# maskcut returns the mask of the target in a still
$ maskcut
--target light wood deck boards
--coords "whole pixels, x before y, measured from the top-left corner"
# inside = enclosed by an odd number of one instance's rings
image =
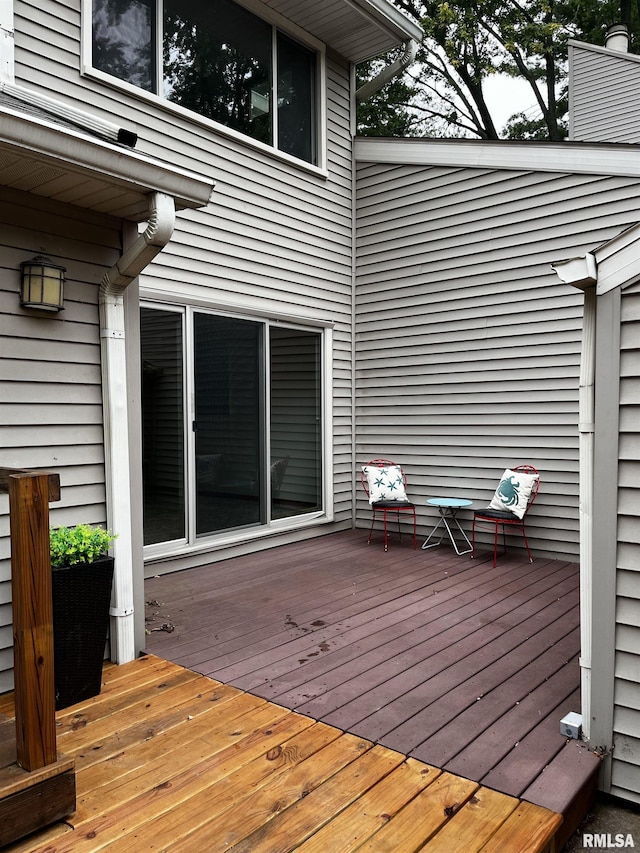
[[[77,813],[28,839],[5,848],[8,853],[75,853],[161,851],[224,853],[288,853],[293,850],[308,853],[408,853],[445,851],[449,853],[532,853],[548,850],[562,818],[552,811],[528,804],[404,755],[229,686],[223,685],[151,655],[120,667],[106,665],[102,695],[57,713],[59,747],[77,762]],[[0,697],[0,713],[12,714],[11,697]]]
[[[149,650],[212,677],[511,796],[542,797],[535,784],[547,766],[562,759],[568,741],[559,734],[560,719],[570,710],[579,711],[579,567],[562,561],[537,560],[532,564],[512,555],[501,556],[495,569],[488,555],[477,560],[457,556],[447,545],[427,551],[414,551],[410,539],[392,540],[387,554],[376,540],[368,547],[364,530],[329,536],[147,581],[147,598],[158,603],[149,607]],[[554,773],[547,773],[544,805],[566,807],[567,786],[553,787]],[[595,774],[599,759],[587,752],[585,763]],[[578,773],[571,793],[578,791],[585,779]],[[172,633],[152,630],[165,624],[176,625]]]

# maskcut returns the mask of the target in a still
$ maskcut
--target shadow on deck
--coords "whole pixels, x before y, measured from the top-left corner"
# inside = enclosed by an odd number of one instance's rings
[[[386,554],[376,540],[368,547],[363,530],[322,537],[147,581],[149,651],[190,669],[492,789],[563,814],[566,820],[560,837],[564,841],[583,816],[594,793],[599,760],[582,744],[560,736],[560,719],[570,711],[579,711],[579,572],[577,564],[539,559],[532,564],[518,556],[501,557],[495,569],[489,557],[458,557],[447,547],[414,552],[409,538],[393,542]]]

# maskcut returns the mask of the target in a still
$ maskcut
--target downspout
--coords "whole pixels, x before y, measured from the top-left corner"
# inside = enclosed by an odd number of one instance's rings
[[[367,100],[395,77],[405,71],[414,61],[418,50],[418,45],[415,40],[409,39],[404,45],[404,51],[401,57],[394,62],[382,69],[380,73],[370,81],[368,81],[355,92],[356,102],[361,102]]]
[[[126,378],[126,344],[125,339],[124,292],[129,285],[167,244],[172,235],[175,223],[175,207],[173,197],[155,192],[151,197],[147,227],[124,253],[116,264],[102,278],[99,294],[106,491],[107,526],[118,535],[112,547],[115,563],[111,610],[111,660],[120,664],[135,659],[132,534],[128,432],[128,392]]]
[[[582,258],[554,263],[552,267],[563,282],[584,291],[583,324],[579,390],[579,479],[580,561],[581,692],[583,737],[588,740],[590,735],[592,692],[591,678],[593,610],[592,605],[593,573],[593,538],[594,449],[595,415],[595,355],[597,267],[595,257],[591,253]]]

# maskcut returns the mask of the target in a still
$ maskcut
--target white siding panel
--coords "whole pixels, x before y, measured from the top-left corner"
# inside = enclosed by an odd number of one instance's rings
[[[99,331],[98,326],[98,285],[105,269],[115,261],[120,243],[120,227],[118,222],[10,190],[0,190],[0,263],[3,269],[0,292],[0,396],[3,402],[0,435],[2,466],[45,469],[59,473],[61,481],[61,501],[51,505],[51,524],[105,523],[105,509]],[[49,255],[67,267],[64,311],[54,314],[22,311],[19,306],[19,263],[41,252]],[[7,495],[0,496],[0,622],[0,689],[11,688],[10,550]]]
[[[612,793],[640,802],[640,389],[640,318],[638,294],[631,289],[628,293],[623,290],[621,297],[621,331],[619,420],[617,536],[618,540],[616,633],[614,744],[612,771]]]
[[[618,680],[615,687],[615,693],[614,698],[616,705],[640,711],[640,686],[639,684],[626,681]]]
[[[640,59],[636,56],[588,46],[573,45],[570,50],[571,75],[570,92],[571,101],[570,108],[571,123],[570,138],[574,141],[640,143]]]
[[[362,164],[357,173],[357,462],[382,455],[402,462],[407,470],[410,495],[424,507],[419,524],[425,532],[434,520],[424,503],[430,495],[462,496],[487,504],[505,466],[531,462],[541,471],[541,492],[527,523],[537,553],[578,558],[578,452],[577,407],[582,318],[582,295],[559,283],[550,266],[553,260],[579,256],[640,218],[637,180],[475,169]],[[370,516],[362,493],[358,498],[358,525],[367,525]],[[468,526],[470,515],[460,517]]]
[[[640,775],[640,764],[637,759],[640,754],[640,738],[622,735],[615,741],[615,750],[612,768],[612,784],[610,793],[614,796],[629,800],[636,803],[640,803],[640,793],[638,789],[638,779]]]

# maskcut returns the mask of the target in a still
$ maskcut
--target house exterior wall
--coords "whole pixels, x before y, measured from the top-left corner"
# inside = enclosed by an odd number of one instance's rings
[[[139,133],[136,150],[216,180],[216,191],[208,208],[178,214],[172,241],[139,278],[135,299],[127,297],[126,307],[131,433],[140,445],[140,416],[138,295],[147,304],[182,304],[222,310],[237,316],[279,318],[310,329],[327,328],[332,347],[326,362],[332,413],[332,455],[328,462],[333,496],[331,524],[281,525],[275,533],[221,547],[212,539],[211,548],[162,556],[147,572],[171,571],[352,525],[352,159],[350,67],[347,61],[329,51],[326,60],[326,168],[313,168],[287,160],[146,94],[81,75],[81,0],[40,4],[15,0],[15,83],[59,100]],[[123,239],[122,222],[63,205],[50,204],[29,195],[1,191],[0,206],[2,267],[9,271],[1,286],[9,291],[0,308],[3,317],[2,366],[8,388],[4,410],[3,464],[18,467],[44,467],[61,473],[63,501],[51,508],[53,524],[106,523],[98,303],[98,286],[104,272],[119,258]],[[67,265],[68,282],[65,312],[44,319],[28,317],[18,308],[19,262],[43,251]],[[0,691],[11,688],[12,655],[8,499],[0,495]],[[132,469],[134,545],[141,546],[141,454],[133,442]],[[134,578],[137,599],[141,600],[141,576]]]
[[[533,463],[541,472],[540,493],[526,523],[532,549],[541,556],[578,558],[578,393],[583,299],[560,284],[549,266],[553,260],[579,255],[638,219],[637,179],[563,174],[520,170],[361,164],[358,171],[357,196],[356,454],[358,466],[378,455],[402,462],[408,472],[410,496],[418,503],[420,527],[427,531],[435,520],[424,503],[429,496],[466,497],[487,504],[506,465]],[[357,503],[357,524],[365,526],[371,517],[362,492]],[[470,516],[459,516],[468,525]]]
[[[137,150],[217,180],[213,200],[206,209],[178,214],[173,240],[139,278],[141,300],[206,306],[248,316],[280,317],[332,329],[333,343],[330,384],[333,395],[333,426],[334,516],[336,524],[350,525],[352,493],[351,352],[352,324],[351,100],[349,63],[329,51],[326,60],[326,169],[308,168],[260,148],[153,96],[126,86],[111,86],[94,76],[81,74],[81,2],[47,2],[43,7],[15,0],[15,82],[79,108],[90,104],[92,113],[138,133]],[[184,566],[216,558],[212,554],[184,560]]]
[[[637,83],[640,72],[640,60],[639,56],[581,43],[571,43],[569,49],[569,112],[570,120],[569,137],[572,141],[634,143],[640,143],[640,127],[637,118],[640,107],[640,90]]]
[[[104,524],[106,519],[98,302],[98,286],[105,269],[117,259],[120,248],[120,222],[65,205],[39,200],[31,195],[0,188],[0,256],[3,269],[0,302],[0,393],[2,416],[0,439],[3,466],[50,470],[60,474],[62,500],[49,506],[53,526],[81,523]],[[66,267],[65,309],[57,314],[22,311],[19,307],[20,263],[38,254],[47,254]],[[0,498],[0,692],[12,688],[12,658],[11,578],[8,497],[3,494]]]
[[[622,290],[620,302],[620,354],[618,470],[616,582],[616,627],[615,640],[613,740],[614,746],[611,773],[611,793],[640,804],[640,285],[636,284]]]

